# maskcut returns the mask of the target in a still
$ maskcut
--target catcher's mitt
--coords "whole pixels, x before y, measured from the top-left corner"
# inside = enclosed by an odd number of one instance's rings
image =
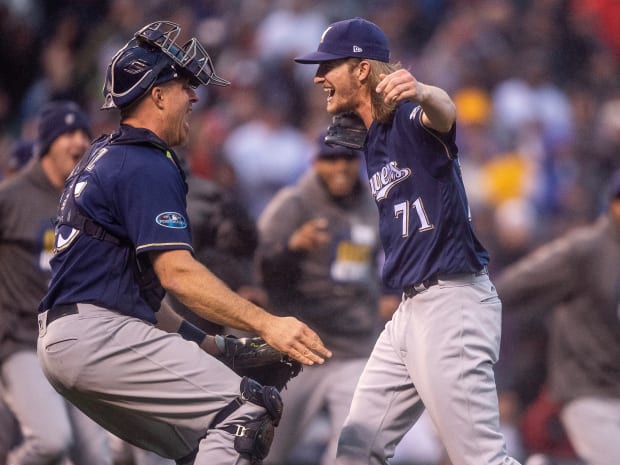
[[[328,126],[327,133],[324,140],[328,145],[338,145],[357,150],[362,149],[364,145],[367,133],[367,130],[362,120],[356,114],[348,112],[335,115],[332,118],[332,123]]]
[[[217,335],[215,341],[222,354],[216,357],[240,376],[247,376],[266,386],[274,386],[280,391],[285,388],[289,381],[300,373],[302,369],[301,363],[276,350],[259,337],[247,338],[240,338],[230,335],[225,336]]]

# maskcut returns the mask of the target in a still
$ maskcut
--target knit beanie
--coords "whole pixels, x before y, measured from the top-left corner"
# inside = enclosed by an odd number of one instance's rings
[[[89,121],[86,115],[77,104],[71,101],[52,101],[45,105],[41,111],[39,117],[38,132],[35,152],[39,158],[45,155],[54,141],[62,135],[80,129],[85,131],[91,138]]]

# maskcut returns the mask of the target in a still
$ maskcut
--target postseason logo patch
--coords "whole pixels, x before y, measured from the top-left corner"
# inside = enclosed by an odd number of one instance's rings
[[[187,228],[187,222],[185,218],[181,214],[174,212],[164,212],[157,215],[155,221],[160,225],[164,227],[179,229]]]

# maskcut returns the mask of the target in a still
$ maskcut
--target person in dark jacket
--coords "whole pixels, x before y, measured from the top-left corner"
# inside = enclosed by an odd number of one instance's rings
[[[8,453],[7,464],[56,464],[65,457],[71,457],[75,465],[111,464],[106,432],[59,395],[46,379],[39,365],[36,349],[38,337],[37,314],[38,303],[45,293],[51,276],[50,259],[52,255],[54,230],[53,221],[65,180],[87,149],[90,141],[90,125],[84,112],[76,103],[68,101],[53,101],[43,108],[39,116],[37,140],[34,145],[34,158],[17,173],[0,184],[0,382],[2,395],[9,409],[18,421],[24,439]],[[10,436],[9,429],[0,434]]]
[[[495,284],[507,312],[534,306],[551,309],[548,357],[548,392],[552,400],[560,404],[560,420],[577,454],[589,465],[616,465],[620,457],[620,344],[620,170],[613,175],[609,184],[608,209],[593,224],[573,230],[532,252],[504,270]]]

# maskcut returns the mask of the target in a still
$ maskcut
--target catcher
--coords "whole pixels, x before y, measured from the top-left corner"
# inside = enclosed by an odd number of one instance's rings
[[[179,44],[180,25],[161,20],[142,27],[116,54],[109,64],[104,87],[104,109],[117,109],[121,115],[117,129],[96,139],[67,180],[58,211],[54,239],[55,252],[51,260],[52,274],[48,289],[39,306],[38,358],[46,378],[60,394],[114,435],[135,446],[183,464],[258,464],[266,456],[283,409],[278,389],[238,375],[198,347],[218,351],[217,342],[161,306],[163,296],[169,292],[203,318],[263,337],[271,346],[305,364],[323,363],[331,354],[314,331],[295,317],[279,318],[236,294],[194,258],[186,201],[187,187],[183,170],[173,147],[184,145],[190,136],[190,112],[199,99],[196,88],[210,84],[224,86],[230,83],[216,75],[212,60],[196,38]]]

